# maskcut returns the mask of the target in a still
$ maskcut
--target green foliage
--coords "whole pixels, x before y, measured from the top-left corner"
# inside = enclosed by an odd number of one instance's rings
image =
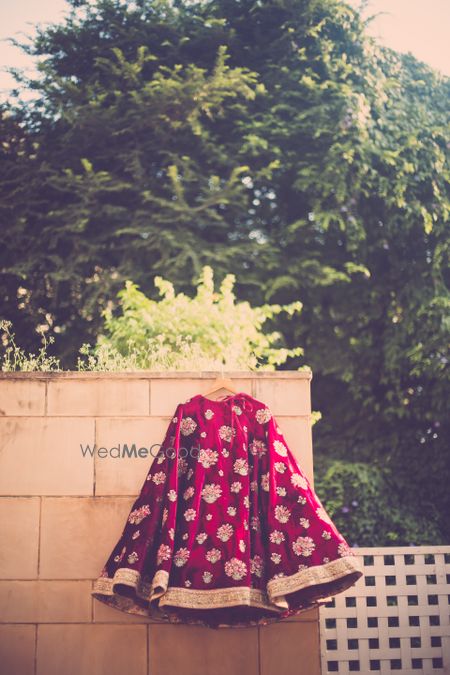
[[[97,345],[92,349],[86,344],[81,351],[88,357],[87,361],[80,360],[79,367],[94,370],[134,369],[171,370],[223,369],[234,370],[274,370],[276,366],[282,364],[290,357],[302,355],[302,348],[289,349],[279,346],[282,337],[279,331],[263,333],[263,324],[283,312],[291,316],[301,310],[301,303],[295,302],[285,306],[269,305],[254,308],[247,302],[236,302],[233,290],[235,276],[230,274],[223,279],[218,292],[214,290],[213,269],[205,265],[199,279],[196,295],[192,298],[182,293],[176,294],[172,283],[159,277],[154,280],[162,299],[155,301],[145,296],[133,282],[127,281],[124,289],[118,293],[120,313],[115,313],[110,306],[104,312],[106,334],[99,336]]]
[[[351,541],[352,545],[363,546],[384,546],[421,545],[432,544],[439,540],[439,516],[433,511],[432,500],[423,496],[420,502],[400,493],[397,482],[384,468],[361,462],[348,462],[340,460],[320,462],[320,477],[315,480],[315,488],[324,506],[338,528]]]

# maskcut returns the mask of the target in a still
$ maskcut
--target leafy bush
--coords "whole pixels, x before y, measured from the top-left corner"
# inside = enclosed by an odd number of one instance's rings
[[[272,370],[286,361],[288,357],[301,355],[304,351],[299,347],[289,349],[282,346],[281,334],[277,331],[263,332],[263,324],[284,311],[290,316],[301,310],[301,302],[295,302],[285,305],[265,305],[253,308],[248,302],[237,302],[233,290],[236,276],[227,274],[220,285],[220,291],[214,291],[213,269],[209,266],[204,266],[197,285],[196,295],[192,298],[183,293],[176,294],[172,283],[160,277],[154,278],[161,297],[159,300],[149,299],[133,281],[127,281],[124,289],[118,293],[119,303],[117,308],[108,307],[103,313],[105,321],[105,334],[100,335],[95,346],[83,345],[78,363],[79,369],[98,370],[197,370],[201,369],[256,370]]]

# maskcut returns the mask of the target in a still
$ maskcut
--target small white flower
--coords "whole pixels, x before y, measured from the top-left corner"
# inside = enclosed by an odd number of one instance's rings
[[[208,521],[212,519],[212,514],[208,513],[205,517]]]
[[[310,527],[310,521],[306,518],[301,517],[299,521],[302,526],[306,529]]]
[[[190,587],[191,585],[191,581],[187,580],[186,579],[184,583],[186,587]]]
[[[138,561],[139,558],[137,553],[136,552],[132,552],[132,553],[128,555],[127,560],[129,564],[133,564]]]
[[[176,501],[177,497],[177,494],[175,490],[173,489],[172,489],[168,492],[168,496],[169,500],[173,502]]]
[[[276,489],[277,495],[282,496],[286,496],[287,493],[285,488],[283,487],[278,486]]]
[[[196,428],[197,424],[191,417],[187,417],[183,419],[182,420],[180,424],[180,430],[182,434],[186,436],[192,434],[193,432]]]
[[[209,550],[206,554],[206,558],[209,562],[214,563],[221,559],[221,552],[218,548],[214,548]]]
[[[286,523],[288,521],[291,514],[290,510],[286,507],[281,505],[277,505],[275,508],[275,517],[278,521],[282,523]]]
[[[227,509],[227,511],[228,515],[235,516],[237,511],[236,507],[230,506]]]
[[[276,462],[274,465],[275,470],[280,473],[284,473],[285,472],[287,467],[286,466],[283,462]]]
[[[207,409],[204,414],[205,418],[209,420],[214,416],[214,412],[210,409]]]
[[[269,537],[271,542],[276,544],[280,544],[285,540],[285,536],[282,532],[278,530],[275,530],[270,533]]]
[[[171,553],[171,549],[168,545],[162,544],[161,544],[158,549],[157,554],[157,565],[159,565],[166,560],[170,559]]]
[[[311,555],[315,549],[315,543],[311,537],[304,537],[300,536],[292,543],[292,547],[295,554],[299,556],[301,555],[307,557],[311,556]]]
[[[277,453],[282,456],[286,457],[288,454],[287,448],[286,447],[282,442],[278,440],[274,440],[273,443],[274,448]]]
[[[200,433],[200,435],[203,439],[204,438],[207,436],[206,431],[205,433],[204,431]]]
[[[132,538],[133,540],[137,539],[140,535],[140,531],[138,529],[137,531],[133,533]]]
[[[232,429],[231,427],[226,425],[222,425],[219,429],[219,437],[223,440],[230,442],[235,434],[236,434],[236,429]]]
[[[233,527],[230,523],[226,523],[222,525],[217,529],[217,534],[218,538],[225,542],[229,540],[233,534]]]
[[[188,560],[190,553],[188,549],[184,547],[178,549],[175,554],[174,557],[174,561],[175,565],[180,567],[184,565],[185,565]]]
[[[222,471],[221,468],[218,472],[219,475],[222,476],[224,475],[223,469]]]
[[[203,488],[201,494],[203,499],[208,503],[213,503],[221,496],[222,492],[222,488],[217,484],[212,483],[210,484],[206,484]]]
[[[221,452],[224,457],[228,457],[229,455],[229,451],[225,448],[223,448]]]
[[[267,422],[271,419],[272,416],[270,410],[267,408],[262,408],[258,410],[257,409],[255,416],[258,423],[263,424]]]
[[[185,533],[182,537],[183,540],[187,540],[188,538],[188,533]]]
[[[236,459],[233,465],[233,471],[241,475],[247,475],[248,473],[248,463],[246,459],[244,458],[240,458]]]
[[[257,481],[255,480],[254,480],[250,482],[250,490],[252,491],[256,491],[258,487]]]
[[[205,542],[208,536],[207,533],[203,532],[201,533],[199,533],[196,537],[196,539],[199,544],[201,544]]]
[[[195,491],[193,487],[191,486],[184,491],[183,497],[186,501],[187,500],[193,496]]]
[[[195,519],[196,515],[196,510],[192,508],[188,509],[184,512],[184,517],[186,521],[192,521]]]
[[[247,567],[244,561],[242,561],[237,558],[233,557],[225,562],[224,570],[226,574],[236,580],[239,580],[243,578],[247,572]]]
[[[308,487],[308,483],[305,477],[298,473],[293,473],[290,479],[292,484],[296,487],[300,487],[303,489],[307,489]]]
[[[325,530],[323,530],[321,535],[324,539],[329,540],[331,539],[331,533],[329,531]]]
[[[271,559],[275,564],[279,564],[281,561],[281,555],[278,553],[272,553],[271,555]]]
[[[239,549],[242,553],[245,552],[246,548],[246,546],[245,541],[241,539],[240,541],[239,539]]]
[[[204,571],[202,575],[203,580],[205,583],[209,583],[211,582],[213,577],[212,573],[208,571]]]
[[[264,491],[269,491],[270,486],[269,473],[270,472],[266,472],[268,473],[262,474],[261,479],[261,486]]]
[[[164,483],[166,479],[166,476],[165,472],[161,471],[154,474],[152,478],[153,482],[157,485]]]

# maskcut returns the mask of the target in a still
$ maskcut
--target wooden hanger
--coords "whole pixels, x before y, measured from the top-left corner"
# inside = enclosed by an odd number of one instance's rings
[[[234,386],[233,382],[229,377],[225,377],[222,369],[221,375],[217,377],[213,383],[212,387],[205,392],[204,396],[206,397],[213,393],[217,392],[218,390],[225,389],[237,395],[237,390]]]

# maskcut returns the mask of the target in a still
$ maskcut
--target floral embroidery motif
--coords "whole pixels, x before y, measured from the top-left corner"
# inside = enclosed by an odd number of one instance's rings
[[[315,544],[312,538],[307,536],[305,537],[300,536],[292,543],[292,547],[295,554],[299,556],[301,555],[305,557],[309,557],[315,549]]]
[[[204,533],[199,533],[196,537],[196,539],[199,544],[203,544],[206,540],[208,536],[207,533],[203,532]]]
[[[186,521],[192,521],[195,519],[196,515],[196,510],[192,508],[188,509],[184,512],[184,517]]]
[[[255,576],[261,577],[263,572],[264,564],[263,560],[260,555],[255,555],[254,557],[250,559],[250,571],[251,573],[257,575]]]
[[[232,429],[231,427],[226,425],[222,425],[219,429],[219,437],[223,440],[230,442],[235,434],[236,434],[236,429]]]
[[[164,561],[169,559],[171,555],[171,549],[168,545],[162,544],[161,544],[158,549],[157,554],[157,565],[161,565]]]
[[[174,528],[170,528],[168,534],[169,534],[169,538],[172,540],[174,540],[174,537],[175,533]]]
[[[140,531],[138,530],[136,531],[132,534],[132,538],[133,540],[137,539],[140,535]]]
[[[237,558],[234,557],[227,561],[226,562],[224,568],[227,575],[236,580],[240,580],[246,575],[247,571],[247,567],[245,563]]]
[[[211,582],[213,577],[212,573],[208,571],[204,571],[202,575],[203,580],[205,583],[209,583]]]
[[[180,424],[180,430],[182,434],[186,436],[192,434],[197,427],[197,423],[190,417],[183,418]]]
[[[186,472],[188,468],[188,463],[185,457],[180,457],[178,461],[178,476],[180,476]]]
[[[221,556],[221,552],[218,548],[214,548],[209,550],[206,554],[206,558],[209,562],[214,563],[220,560]]]
[[[222,488],[217,484],[212,483],[205,485],[201,493],[203,499],[208,503],[213,503],[221,496],[222,492]]]
[[[260,457],[267,453],[267,447],[265,443],[261,440],[255,439],[250,443],[249,450],[252,455],[256,455]]]
[[[259,517],[257,516],[252,516],[250,523],[252,529],[256,531],[258,531],[260,530],[260,526]]]
[[[262,408],[258,410],[257,409],[255,416],[258,423],[263,424],[267,422],[271,419],[272,416],[270,410],[267,408]]]
[[[278,521],[282,523],[286,523],[288,521],[291,514],[289,508],[282,505],[277,505],[275,508],[275,517]]]
[[[224,457],[228,457],[229,455],[229,451],[225,448],[223,448],[221,452]]]
[[[214,417],[214,413],[211,409],[207,409],[204,414],[205,418],[208,420],[212,419],[213,415]]]
[[[189,558],[190,553],[188,549],[184,547],[183,547],[179,549],[178,549],[174,556],[174,562],[176,566],[180,567],[186,564]]]
[[[236,459],[233,465],[233,471],[241,475],[247,475],[248,473],[248,463],[246,459],[242,458],[238,459]]]
[[[208,513],[205,517],[208,521],[212,519],[212,514]]]
[[[285,540],[285,536],[282,532],[278,530],[275,530],[270,533],[269,538],[271,542],[276,544],[280,544]]]
[[[293,473],[291,476],[291,483],[296,487],[300,487],[303,489],[307,489],[308,487],[308,483],[305,477],[301,476],[301,474],[297,473]]]
[[[244,505],[246,508],[250,508],[250,503],[249,496],[247,495],[245,495],[243,501]]]
[[[329,531],[325,530],[323,530],[321,536],[326,540],[330,540],[331,538],[331,533]]]
[[[122,560],[126,550],[126,546],[124,546],[121,551],[121,553],[115,556],[114,559],[115,562],[121,562],[121,560]]]
[[[133,564],[138,561],[139,558],[137,553],[134,550],[132,553],[128,555],[127,560],[129,564]]]
[[[154,474],[152,478],[153,482],[157,485],[164,483],[166,479],[166,476],[165,472],[161,471]]]
[[[285,488],[283,487],[278,486],[276,489],[276,492],[278,496],[286,496],[287,493]]]
[[[175,490],[173,489],[171,489],[168,493],[168,499],[173,502],[177,500],[177,494]]]
[[[233,534],[233,527],[230,523],[226,523],[222,525],[217,529],[217,534],[218,538],[225,542],[229,540]]]
[[[242,414],[242,410],[238,405],[234,405],[233,404],[232,409],[237,415],[241,415]]]
[[[218,460],[218,452],[209,448],[204,449],[202,448],[199,453],[198,460],[204,468],[209,468],[215,464]]]
[[[168,516],[168,510],[169,509],[165,508],[163,509],[162,522],[163,526],[166,521]]]
[[[271,559],[275,564],[279,564],[281,562],[281,558],[282,559],[280,554],[275,552],[271,554]]]
[[[287,467],[286,466],[283,462],[275,462],[274,465],[275,470],[280,473],[284,473],[285,472]]]
[[[310,523],[309,519],[302,517],[301,517],[299,521],[302,526],[306,529],[310,527]]]
[[[273,443],[274,448],[277,453],[282,456],[286,457],[288,454],[286,446],[280,441],[278,440],[274,440]]]
[[[203,439],[204,438],[207,436],[206,431],[205,433],[204,431],[200,433],[200,435]]]
[[[128,522],[132,524],[139,524],[145,517],[149,516],[151,512],[149,505],[144,505],[134,510],[130,513],[128,518]]]
[[[183,496],[184,500],[187,500],[193,496],[195,492],[194,488],[191,486],[184,491]]]
[[[240,539],[242,540],[239,540],[239,550],[243,553],[244,553],[246,549],[246,545],[244,540]]]
[[[307,500],[304,496],[299,496],[297,501],[299,501],[297,502],[303,505],[306,504]]]
[[[230,506],[228,508],[227,506],[227,511],[228,515],[233,516],[235,516],[237,511],[236,507]]]
[[[346,542],[341,542],[338,546],[338,554],[341,556],[351,555],[355,555]]]
[[[189,580],[185,580],[184,584],[185,584],[186,587],[190,587],[191,585],[191,581]]]
[[[261,486],[263,490],[268,492],[269,491],[270,483],[269,472],[266,473],[261,476]]]

